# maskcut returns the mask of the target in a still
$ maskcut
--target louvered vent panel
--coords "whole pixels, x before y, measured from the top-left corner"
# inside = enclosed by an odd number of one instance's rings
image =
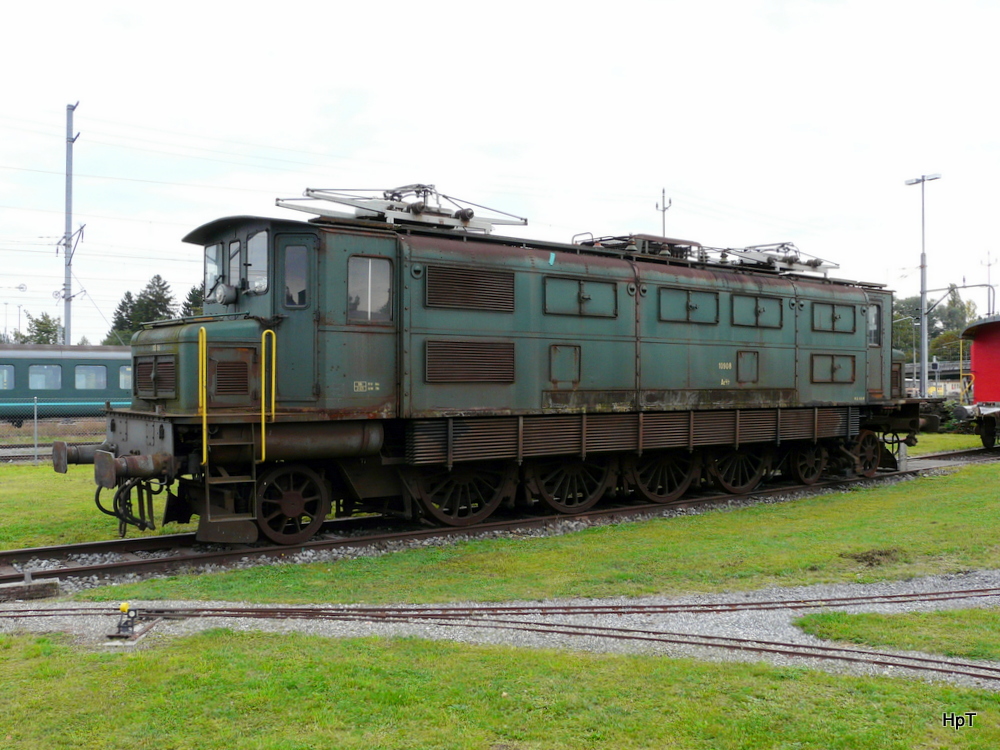
[[[176,387],[176,370],[174,358],[171,356],[167,358],[158,358],[156,362],[156,389],[158,395],[163,395],[168,392],[173,392]]]
[[[736,415],[734,411],[724,411],[722,412],[696,412],[694,426],[694,445],[714,445],[719,444],[723,445],[736,443]]]
[[[498,458],[514,458],[517,454],[517,441],[518,419],[500,418],[498,419],[455,419],[453,426],[453,447],[452,456],[454,461],[460,461]]]
[[[819,426],[818,431],[818,437],[824,437],[843,436],[847,434],[849,421],[846,408],[824,408],[819,410],[818,421]]]
[[[764,410],[760,411],[741,411],[739,419],[739,443],[749,443],[771,441],[775,440],[777,429],[777,413],[773,410]]]
[[[814,423],[813,411],[808,409],[800,410],[782,410],[781,417],[780,436],[782,440],[813,439]]]
[[[153,370],[153,362],[149,360],[144,361],[136,360],[134,370],[137,393],[152,395],[154,391],[152,378]]]
[[[514,342],[452,341],[426,341],[426,383],[492,382],[497,383],[514,383]]]
[[[643,449],[687,446],[689,442],[689,428],[690,424],[689,413],[645,413],[643,419]]]
[[[447,422],[442,420],[433,421],[412,421],[407,424],[406,453],[407,464],[445,463],[447,459]]]
[[[504,312],[514,312],[514,272],[430,266],[427,270],[426,293],[426,307],[465,309]]]
[[[615,414],[613,415],[588,415],[587,422],[586,445],[588,453],[617,450],[636,450],[638,446],[638,419],[636,414]]]
[[[249,376],[247,364],[241,361],[231,362],[222,361],[217,363],[216,395],[249,395]]]
[[[582,417],[578,415],[566,416],[525,417],[523,428],[523,448],[525,456],[568,454],[579,454],[582,449],[581,433]]]

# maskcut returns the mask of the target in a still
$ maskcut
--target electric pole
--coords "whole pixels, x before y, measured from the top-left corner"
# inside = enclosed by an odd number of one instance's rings
[[[672,199],[668,201],[665,195],[665,187],[662,191],[662,209],[660,203],[656,204],[656,209],[661,212],[662,216],[661,229],[661,236],[666,238],[665,227],[665,214],[672,204]]]
[[[63,241],[65,260],[65,274],[63,295],[64,303],[64,315],[63,344],[67,345],[71,344],[72,261],[73,252],[72,239],[72,172],[73,146],[80,133],[73,135],[73,114],[79,103],[67,105],[66,166],[65,213],[65,231]]]

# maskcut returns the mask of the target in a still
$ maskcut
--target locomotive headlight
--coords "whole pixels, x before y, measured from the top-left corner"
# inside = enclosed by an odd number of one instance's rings
[[[225,284],[219,284],[214,294],[215,302],[221,305],[227,305],[232,304],[236,301],[237,291],[235,287]]]

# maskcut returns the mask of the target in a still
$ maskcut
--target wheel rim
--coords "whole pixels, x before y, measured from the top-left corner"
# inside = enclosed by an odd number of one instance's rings
[[[810,485],[814,484],[818,481],[826,467],[828,455],[825,447],[817,443],[798,447],[793,450],[789,458],[792,477],[801,484]]]
[[[875,433],[865,430],[860,433],[855,448],[855,455],[858,460],[858,473],[862,476],[869,478],[875,476],[881,457],[881,444]]]
[[[627,480],[639,495],[650,502],[663,503],[672,502],[683,495],[700,474],[700,458],[697,454],[680,451],[662,451],[629,458],[625,471]]]
[[[304,542],[316,533],[327,516],[330,506],[330,491],[327,484],[320,475],[308,467],[300,465],[283,465],[272,468],[258,480],[257,501],[257,523],[262,533],[274,542],[281,544],[294,544]]]
[[[734,494],[745,494],[751,492],[759,484],[770,464],[770,453],[765,450],[753,449],[731,450],[717,452],[708,459],[708,474],[717,488],[723,491]]]
[[[459,465],[452,469],[434,468],[423,471],[413,478],[415,493],[423,509],[432,517],[442,524],[452,526],[465,526],[481,522],[491,515],[507,497],[512,496],[516,483],[516,467],[512,464],[493,465]]]
[[[532,496],[556,512],[568,514],[580,513],[590,508],[600,500],[615,481],[616,475],[613,462],[609,459],[587,460],[566,458],[557,460],[535,462],[527,466],[528,484]]]

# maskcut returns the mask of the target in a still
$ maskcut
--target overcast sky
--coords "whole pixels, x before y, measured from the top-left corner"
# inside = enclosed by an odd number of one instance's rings
[[[784,241],[842,266],[836,276],[886,284],[906,297],[919,291],[921,189],[903,182],[923,174],[943,174],[925,187],[929,288],[986,282],[989,260],[1000,261],[994,218],[1000,184],[1000,119],[996,81],[1000,2],[904,0],[620,0],[614,3],[522,2],[299,2],[267,5],[204,1],[161,4],[99,1],[20,3],[5,9],[0,84],[0,300],[8,331],[24,311],[62,316],[63,256],[55,251],[63,232],[66,105],[77,102],[73,229],[87,225],[74,264],[72,340],[101,341],[124,291],[139,292],[155,272],[167,279],[179,302],[201,278],[200,249],[179,241],[190,229],[223,215],[250,214],[304,218],[273,203],[313,188],[386,188],[416,182],[432,183],[443,192],[529,218],[517,235],[567,241],[575,234],[659,233],[661,189],[671,201],[665,233],[713,246],[734,247]],[[986,312],[985,289],[966,293]]]

